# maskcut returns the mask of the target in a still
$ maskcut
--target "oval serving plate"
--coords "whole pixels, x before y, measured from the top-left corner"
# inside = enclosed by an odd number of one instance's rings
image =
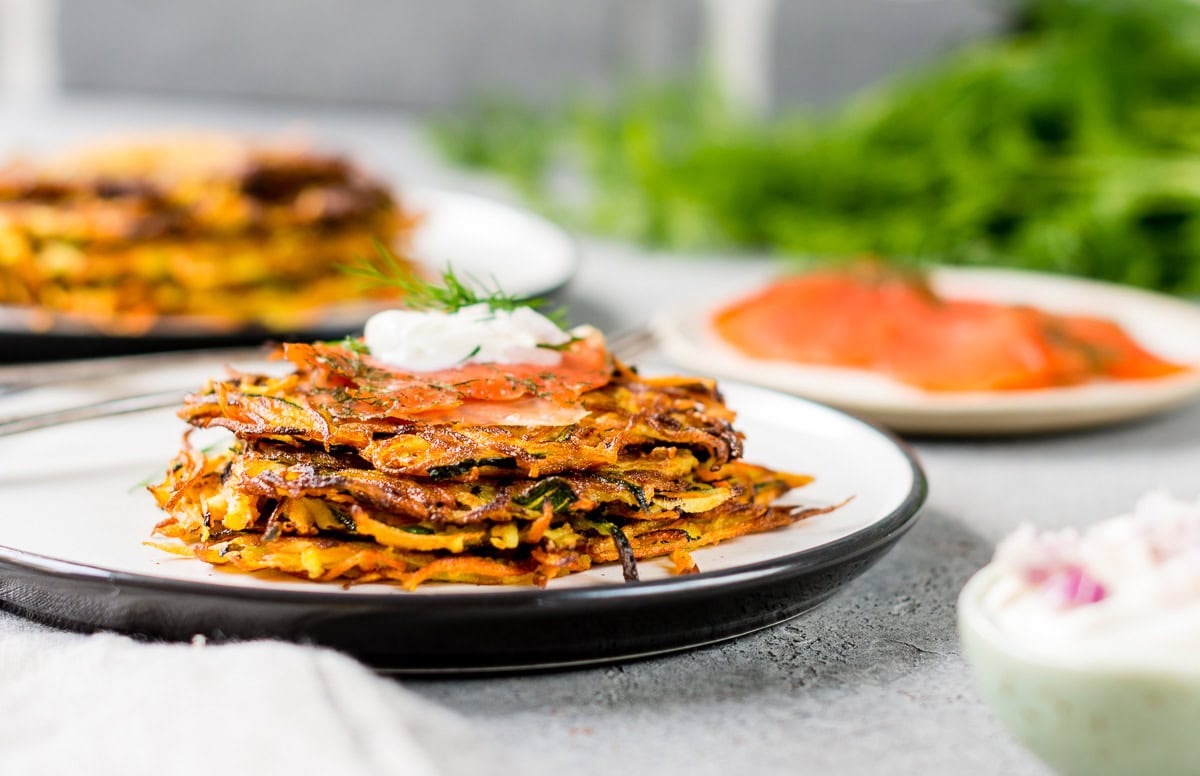
[[[933,392],[905,385],[882,375],[859,369],[810,366],[746,357],[723,341],[708,324],[711,310],[737,295],[729,292],[662,316],[654,322],[655,333],[669,360],[693,370],[745,380],[819,401],[873,420],[897,431],[942,434],[1007,434],[1053,431],[1107,424],[1168,410],[1200,397],[1200,305],[1136,289],[1082,279],[1013,270],[966,268],[939,268],[929,273],[934,290],[944,297],[1030,305],[1054,312],[1097,315],[1118,322],[1142,345],[1161,357],[1196,366],[1191,372],[1160,379],[1101,383],[1038,390],[977,392]]]
[[[725,383],[723,389],[747,436],[746,459],[776,468],[816,475],[816,481],[788,496],[798,504],[827,505],[853,498],[839,509],[772,532],[744,537],[692,553],[702,573],[673,577],[664,558],[640,562],[642,583],[624,584],[619,566],[610,564],[551,581],[545,589],[427,583],[411,593],[383,583],[348,587],[217,569],[194,559],[173,556],[143,544],[162,514],[139,485],[176,453],[184,426],[168,409],[65,425],[0,438],[0,598],[6,606],[38,619],[82,629],[110,629],[157,638],[277,638],[322,644],[347,651],[379,667],[412,672],[497,671],[597,663],[680,650],[736,637],[787,620],[819,604],[877,560],[913,523],[927,492],[925,476],[911,452],[885,433],[860,420],[806,400],[742,384]]]
[[[407,208],[423,216],[413,235],[413,257],[424,267],[436,273],[451,265],[459,275],[488,287],[497,286],[520,300],[547,295],[563,287],[575,273],[578,261],[578,246],[566,231],[536,214],[476,195],[433,188],[401,187],[397,195]],[[0,305],[0,361],[72,357],[254,343],[270,337],[307,340],[333,338],[361,328],[365,319],[375,311],[396,305],[392,300],[331,304],[313,311],[310,323],[294,331],[278,331],[260,324],[246,324],[194,316],[162,316],[148,332],[127,336],[104,333],[85,317],[48,313],[40,308]]]

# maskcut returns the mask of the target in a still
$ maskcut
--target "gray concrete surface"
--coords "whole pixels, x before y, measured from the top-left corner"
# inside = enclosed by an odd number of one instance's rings
[[[470,718],[481,744],[516,753],[522,774],[701,776],[709,774],[920,774],[924,776],[1027,776],[1047,772],[1005,735],[975,695],[954,634],[954,600],[965,579],[988,559],[996,540],[1025,520],[1044,526],[1081,525],[1126,510],[1147,489],[1164,488],[1195,498],[1200,480],[1200,405],[1156,418],[1092,432],[1006,439],[913,439],[930,477],[931,495],[922,520],[891,554],[823,607],[784,625],[725,644],[625,665],[539,675],[457,680],[404,680],[404,685]],[[582,270],[565,294],[576,315],[615,329],[643,322],[657,306],[717,293],[769,270],[764,261],[731,257],[687,258],[646,254],[627,246],[585,239]],[[0,152],[11,147],[44,145],[113,127],[208,123],[263,132],[296,120],[299,116],[200,105],[154,106],[114,103],[74,103],[40,115],[0,112]],[[504,197],[497,185],[446,169],[433,157],[410,122],[381,115],[324,114],[305,117],[316,137],[354,152],[402,179],[462,187]]]

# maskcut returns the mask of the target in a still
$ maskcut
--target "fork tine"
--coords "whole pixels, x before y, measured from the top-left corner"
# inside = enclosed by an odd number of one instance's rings
[[[120,397],[92,404],[72,407],[40,414],[10,417],[0,419],[0,437],[8,436],[57,425],[175,406],[180,403],[187,392],[183,390],[170,390],[144,394]]]
[[[657,345],[655,337],[647,326],[639,326],[634,328],[621,331],[608,338],[609,349],[619,358],[626,361],[633,360],[651,350]]]
[[[50,426],[171,406],[179,403],[186,392],[181,390],[171,390],[138,395],[119,397],[100,402],[34,415],[0,418],[0,437],[7,436]],[[623,360],[631,360],[655,347],[656,343],[654,335],[647,327],[642,326],[616,333],[609,340],[610,350]]]
[[[135,370],[177,366],[207,358],[220,359],[252,358],[265,352],[263,347],[233,347],[176,351],[76,360],[54,363],[25,364],[3,367],[5,378],[0,381],[0,398],[39,388],[62,384],[116,376]]]

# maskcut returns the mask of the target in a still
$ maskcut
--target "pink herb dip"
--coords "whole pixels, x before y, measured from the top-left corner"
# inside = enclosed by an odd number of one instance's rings
[[[1098,522],[1081,531],[1074,529],[1040,532],[1026,524],[999,544],[992,566],[999,580],[988,589],[980,603],[995,625],[1021,639],[1027,646],[1084,662],[1091,658],[1117,659],[1123,662],[1168,662],[1200,667],[1200,500],[1188,503],[1157,492],[1143,496],[1131,513]]]

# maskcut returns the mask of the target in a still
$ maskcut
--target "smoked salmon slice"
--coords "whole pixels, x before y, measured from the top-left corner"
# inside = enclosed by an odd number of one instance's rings
[[[574,406],[585,392],[604,386],[611,380],[612,365],[601,336],[575,340],[565,347],[561,364],[553,367],[529,364],[465,364],[453,369],[416,373],[397,369],[342,344],[312,343],[288,343],[283,346],[282,357],[311,374],[321,393],[313,399],[337,416],[368,418],[398,418],[451,410],[466,403],[484,403],[502,416],[508,412],[500,405],[533,398],[562,406]]]
[[[749,357],[816,365],[858,368],[881,372],[901,382],[932,391],[1028,390],[1080,384],[1088,381],[1152,379],[1187,371],[1188,367],[1168,361],[1145,350],[1115,322],[1093,317],[1059,315],[1031,307],[938,297],[922,275],[872,264],[787,277],[717,310],[712,317],[713,328],[728,343]]]

